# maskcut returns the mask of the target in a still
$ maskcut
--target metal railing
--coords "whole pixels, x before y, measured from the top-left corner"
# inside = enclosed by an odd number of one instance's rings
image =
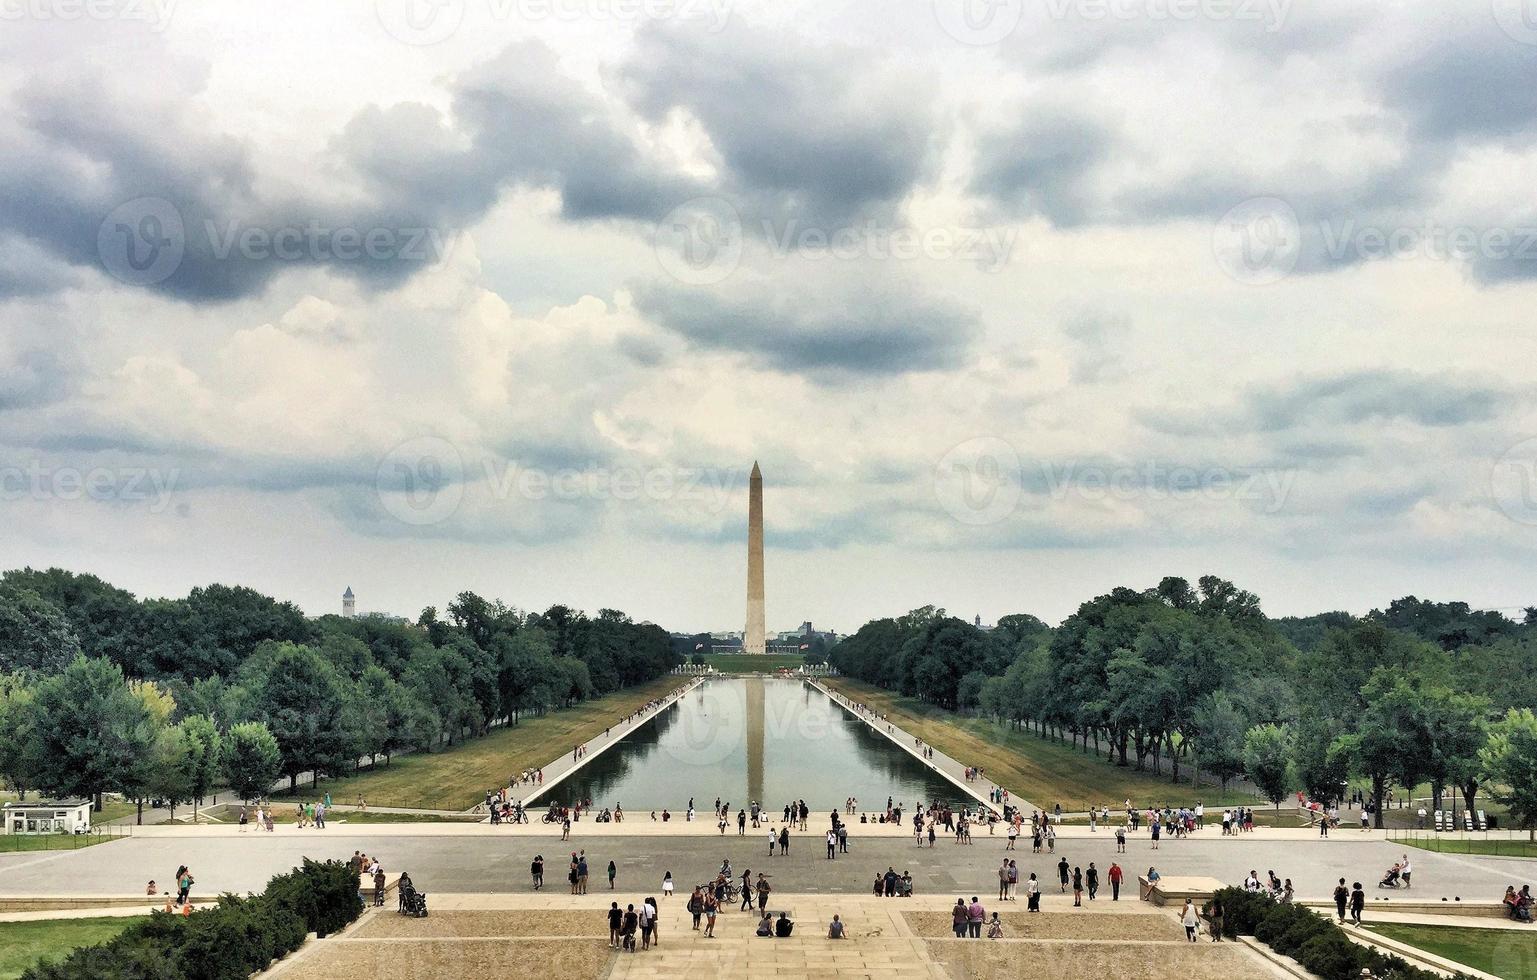
[[[22,851],[44,851],[73,850],[133,835],[133,826],[108,824],[93,827],[88,831],[78,834],[52,832],[48,833],[16,833],[0,835],[0,853],[12,853]]]

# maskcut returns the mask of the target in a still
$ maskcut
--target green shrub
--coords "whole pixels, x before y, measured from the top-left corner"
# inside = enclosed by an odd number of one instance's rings
[[[1224,909],[1224,935],[1251,935],[1283,955],[1290,956],[1322,980],[1357,980],[1363,967],[1369,968],[1378,980],[1438,980],[1438,975],[1415,967],[1398,957],[1385,955],[1352,942],[1331,918],[1296,904],[1279,904],[1265,895],[1246,892],[1238,888],[1225,888],[1213,897],[1222,902]],[[1210,907],[1208,902],[1203,911],[1209,915]]]
[[[158,912],[103,944],[77,949],[58,962],[42,962],[25,971],[23,980],[243,980],[301,946],[310,930],[322,937],[343,928],[362,912],[356,878],[346,862],[316,862],[306,859],[301,869],[273,878],[262,895],[246,898],[225,894],[214,908],[183,916]]]

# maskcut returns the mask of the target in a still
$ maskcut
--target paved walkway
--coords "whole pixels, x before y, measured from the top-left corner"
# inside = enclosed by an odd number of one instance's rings
[[[931,746],[933,756],[926,759],[920,747],[925,745],[921,740],[868,709],[814,679],[807,678],[806,683],[822,693],[880,734],[884,736],[987,807],[1001,813],[1002,806],[991,802],[987,797],[987,791],[998,784],[986,781],[973,781],[965,778],[968,767]],[[1009,795],[1009,803],[1029,813],[1039,808],[1006,788],[1002,787]]]
[[[821,839],[825,815],[804,833],[792,832],[791,855],[768,858],[763,840],[731,834],[718,837],[653,828],[648,823],[598,824],[581,821],[569,842],[561,842],[559,828],[538,824],[515,828],[480,825],[332,825],[323,831],[281,827],[274,833],[236,833],[234,827],[150,828],[125,839],[78,850],[0,855],[0,891],[8,895],[135,894],[147,879],[168,880],[180,863],[192,866],[200,884],[212,893],[260,891],[271,876],[291,869],[304,858],[346,857],[356,850],[379,855],[389,870],[407,870],[428,892],[521,892],[529,886],[528,867],[535,853],[557,862],[568,852],[584,848],[600,868],[615,859],[622,887],[657,886],[669,869],[679,881],[710,873],[727,857],[735,866],[769,870],[796,891],[860,894],[868,890],[874,872],[911,870],[921,894],[975,892],[996,886],[996,867],[1004,856],[1016,859],[1023,876],[1031,872],[1054,882],[1059,857],[1085,869],[1092,860],[1102,870],[1117,860],[1129,874],[1143,874],[1153,864],[1165,875],[1202,875],[1237,884],[1252,868],[1293,879],[1299,898],[1327,901],[1338,876],[1366,882],[1399,857],[1403,849],[1372,834],[1303,841],[1279,830],[1225,838],[1208,831],[1180,841],[1164,840],[1156,852],[1146,838],[1130,838],[1126,854],[1118,854],[1112,834],[1058,837],[1055,853],[1032,854],[1028,838],[1008,853],[1004,835],[977,834],[971,847],[941,838],[934,847],[916,847],[910,835],[878,825],[852,823],[849,852],[827,861]],[[1537,883],[1537,862],[1424,852],[1414,854],[1417,900],[1496,901],[1509,884]],[[1405,895],[1369,891],[1369,909],[1387,911]]]
[[[613,725],[606,732],[583,744],[587,751],[577,759],[570,750],[542,767],[543,781],[537,784],[515,784],[507,787],[508,800],[521,800],[526,807],[532,807],[535,801],[547,794],[573,773],[621,741],[625,736],[672,706],[686,694],[704,682],[705,676],[690,677],[684,685],[655,704],[645,708]],[[477,812],[484,812],[484,804],[473,809]]]
[[[691,927],[684,891],[670,898],[633,890],[587,896],[432,893],[428,919],[409,919],[387,910],[371,911],[338,937],[313,943],[265,976],[286,978],[319,975],[338,980],[394,974],[473,976],[513,963],[539,963],[539,972],[570,978],[606,976],[615,980],[713,980],[725,976],[792,976],[832,980],[843,977],[937,980],[960,976],[986,980],[1042,975],[1068,980],[1107,976],[1107,967],[1135,962],[1139,971],[1206,980],[1231,977],[1268,978],[1286,977],[1240,944],[1189,944],[1170,913],[1135,903],[1025,916],[1017,903],[983,902],[988,912],[998,911],[1005,926],[1002,940],[956,940],[949,927],[950,893],[901,899],[777,892],[769,909],[787,911],[796,925],[792,937],[768,940],[755,936],[756,913],[732,910],[720,914],[712,938]],[[605,913],[610,901],[633,905],[649,894],[661,899],[657,942],[649,949],[623,954],[610,948]],[[836,914],[845,925],[845,939],[828,939],[828,924]]]

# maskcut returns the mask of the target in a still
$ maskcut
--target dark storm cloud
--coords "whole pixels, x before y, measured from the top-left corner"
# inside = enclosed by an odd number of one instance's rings
[[[650,24],[639,32],[636,49],[617,73],[626,96],[638,113],[657,123],[681,108],[700,123],[722,163],[719,191],[754,205],[748,209],[835,225],[897,205],[917,184],[931,176],[936,160],[937,123],[931,91],[911,66],[899,72],[879,53],[837,44],[814,45],[781,33],[755,33],[736,23],[723,34],[711,34],[692,24]]]
[[[1116,141],[1109,128],[1092,119],[1062,110],[1031,108],[1009,128],[988,133],[979,140],[976,163],[971,182],[971,192],[990,199],[1011,215],[1019,217],[1043,216],[1058,226],[1074,226],[1103,217],[1102,207],[1091,184],[1096,169],[1111,158]]]
[[[1500,31],[1488,15],[1448,37],[1437,36],[1433,45],[1408,51],[1405,57],[1383,72],[1378,84],[1384,104],[1409,120],[1415,138],[1427,141],[1464,140],[1527,143],[1537,134],[1537,46],[1517,43]]]
[[[1405,421],[1427,427],[1451,427],[1489,420],[1513,403],[1508,393],[1459,379],[1404,371],[1380,370],[1355,372],[1327,378],[1304,380],[1290,386],[1251,393],[1247,414],[1260,431],[1279,431],[1313,423],[1352,425],[1370,421]]]
[[[954,368],[964,361],[980,329],[975,313],[947,301],[924,297],[896,286],[883,291],[860,285],[838,295],[735,287],[725,291],[680,288],[655,283],[635,288],[635,305],[643,315],[700,348],[747,354],[750,362],[787,373],[803,374],[825,383],[845,375],[891,375]]]
[[[1432,374],[1403,370],[1378,369],[1299,379],[1291,384],[1254,387],[1243,393],[1236,405],[1187,413],[1154,414],[1151,410],[1140,413],[1140,421],[1152,430],[1178,436],[1266,434],[1333,427],[1342,428],[1382,422],[1404,422],[1427,428],[1454,428],[1493,420],[1516,406],[1517,397],[1509,391],[1448,374]],[[1296,442],[1281,443],[1283,453],[1294,458],[1327,460],[1357,454],[1354,444],[1310,436]]]

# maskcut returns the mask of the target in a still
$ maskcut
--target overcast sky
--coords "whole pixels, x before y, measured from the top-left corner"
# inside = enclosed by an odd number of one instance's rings
[[[352,585],[364,610],[411,614],[469,588],[521,607],[615,607],[675,629],[740,629],[744,616],[746,476],[755,458],[764,469],[769,627],[840,628],[931,602],[968,617],[1028,611],[1054,621],[1108,588],[1215,572],[1259,593],[1269,614],[1368,609],[1407,593],[1506,608],[1537,602],[1537,323],[1537,15],[1517,0],[1370,4],[1234,0],[815,0],[346,0],[262,3],[0,0],[0,563],[89,570],[142,595],[179,595],[210,580],[246,584],[323,613]]]

